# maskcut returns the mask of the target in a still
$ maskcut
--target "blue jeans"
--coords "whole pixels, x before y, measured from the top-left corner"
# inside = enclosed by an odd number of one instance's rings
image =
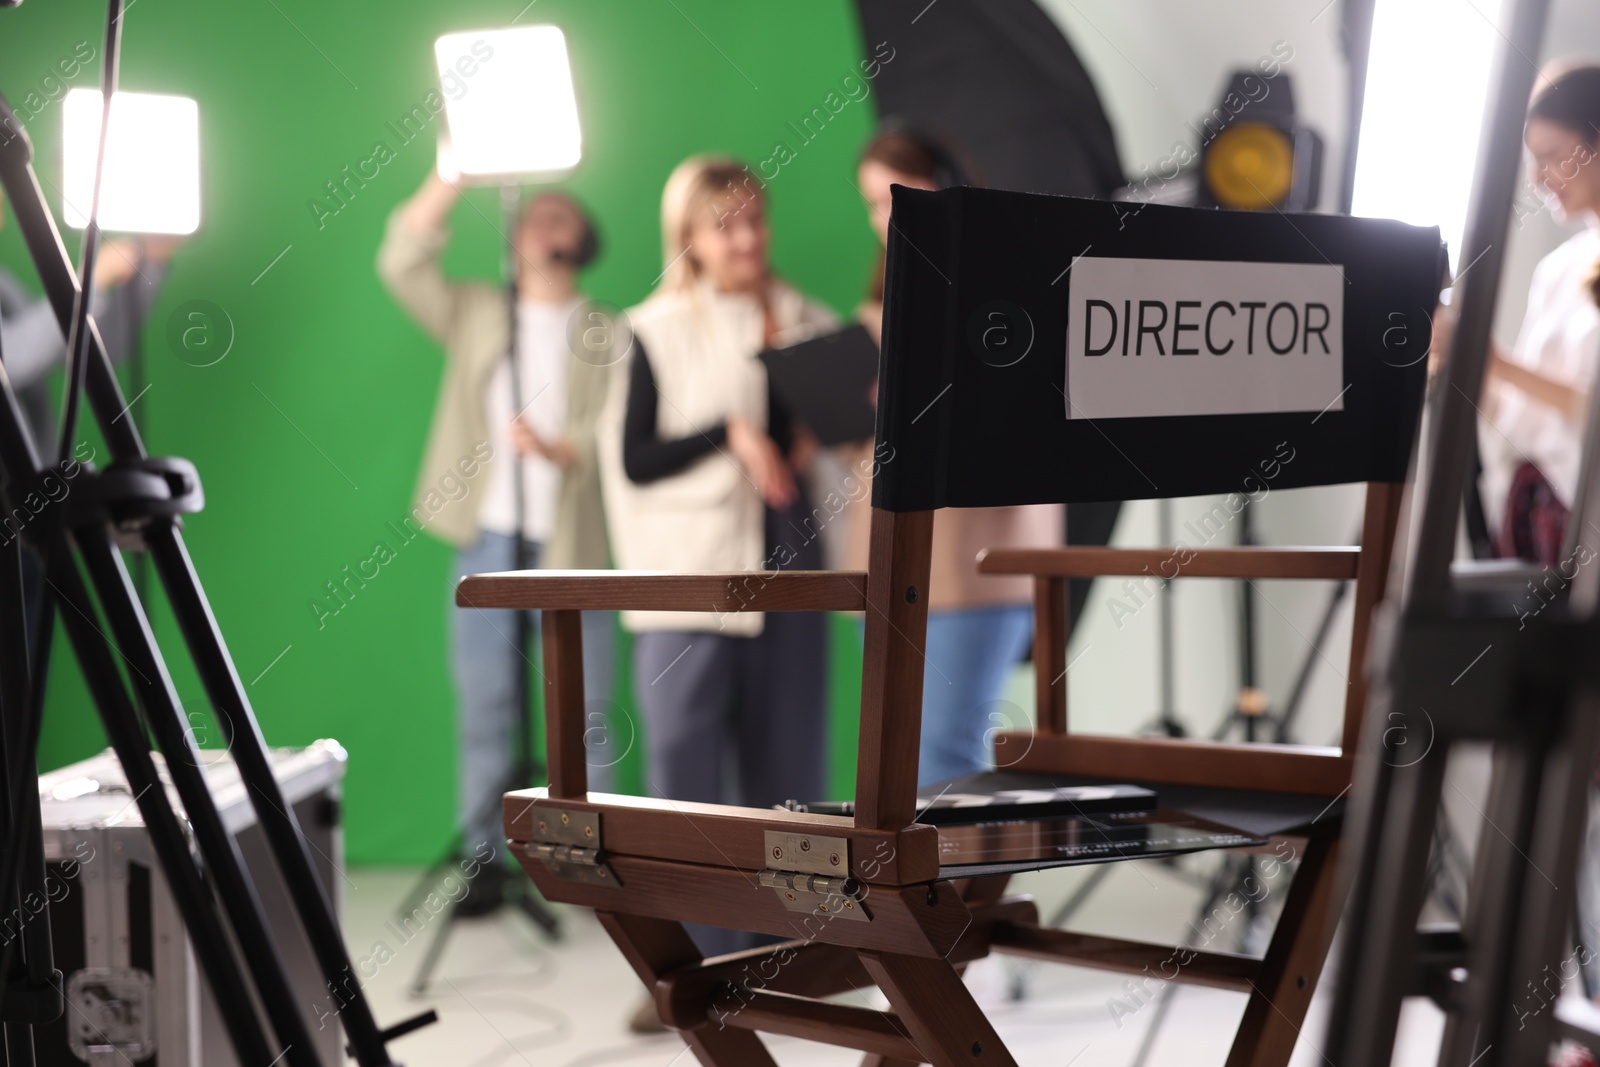
[[[1032,606],[1026,604],[931,611],[928,615],[919,770],[919,787],[991,768],[992,734],[999,730],[1029,728],[1017,710],[999,702],[1009,670],[1021,659],[1033,637]]]
[[[540,677],[529,664],[538,661],[538,613],[528,611],[532,647],[524,655],[516,648],[516,611],[458,608],[454,604],[455,581],[462,575],[510,570],[515,567],[514,537],[483,531],[476,544],[459,552],[450,586],[453,676],[457,693],[458,763],[457,813],[469,854],[485,841],[497,851],[504,840],[500,799],[505,790],[536,784],[509,781],[516,764],[518,713],[516,705],[520,671],[529,671],[533,693],[541,691]],[[613,612],[583,612],[586,749],[590,789],[608,792],[612,781],[612,767],[624,754],[635,731],[622,721],[623,712],[612,703],[616,621]],[[539,545],[528,545],[528,565],[537,566]]]

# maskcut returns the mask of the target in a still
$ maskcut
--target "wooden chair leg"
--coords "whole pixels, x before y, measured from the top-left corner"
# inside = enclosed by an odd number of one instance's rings
[[[1330,948],[1341,900],[1336,899],[1338,838],[1324,837],[1308,842],[1268,949],[1262,962],[1225,1067],[1284,1067],[1289,1061]]]
[[[883,953],[861,952],[861,961],[889,1000],[903,1026],[910,1031],[913,1040],[934,1067],[1015,1067],[1015,1061],[953,967],[945,961]]]
[[[956,888],[961,898],[970,905],[992,903],[999,900],[1010,880],[1008,875],[987,878],[962,880],[956,883]],[[920,1067],[920,1065],[875,1054],[867,1054],[862,1061],[862,1067]],[[964,975],[967,964],[963,962],[953,966],[958,977]]]
[[[596,912],[598,919],[636,972],[653,1000],[659,978],[674,969],[697,964],[703,957],[681,923],[616,913]],[[751,1031],[717,1026],[708,1018],[703,1025],[677,1032],[704,1067],[778,1067],[759,1038]]]

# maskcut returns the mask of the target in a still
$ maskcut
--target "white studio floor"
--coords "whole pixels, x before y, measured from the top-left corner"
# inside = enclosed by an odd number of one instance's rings
[[[489,917],[457,923],[427,995],[414,999],[408,991],[432,932],[403,943],[386,924],[417,876],[415,871],[357,868],[345,880],[345,928],[354,958],[385,959],[366,987],[381,1026],[432,1006],[441,1022],[395,1043],[391,1054],[410,1067],[499,1067],[503,1065],[688,1067],[694,1060],[675,1034],[639,1038],[626,1031],[626,1019],[642,999],[642,987],[589,912],[557,907],[564,935],[554,942],[512,908]],[[1008,959],[989,959],[975,964],[967,979],[1020,1064],[1030,1067],[1125,1067],[1134,1063],[1159,1011],[1156,1001],[1140,1005],[1128,996],[1122,975]],[[1074,929],[1120,936],[1177,940],[1201,903],[1202,889],[1152,860],[1116,864],[1070,924]],[[1246,998],[1240,994],[1189,986],[1173,994],[1145,1064],[1196,1067],[1223,1063]],[[1434,1062],[1443,1018],[1428,1004],[1407,1005],[1394,1064],[1416,1067]],[[768,1048],[782,1067],[832,1067],[860,1063],[859,1052],[767,1035]],[[1089,874],[1090,868],[1027,876],[1013,883],[1013,891],[1033,894],[1048,917]],[[1330,985],[1324,980],[1291,1067],[1320,1064],[1321,1019]],[[1222,929],[1210,947],[1235,951],[1239,930]],[[1185,860],[1196,873],[1209,874],[1217,854]],[[1018,984],[1026,991],[1020,1002],[1007,995]],[[1114,1014],[1113,997],[1125,1007]]]

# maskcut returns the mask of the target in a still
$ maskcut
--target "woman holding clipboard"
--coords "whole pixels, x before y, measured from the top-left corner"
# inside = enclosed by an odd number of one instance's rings
[[[745,166],[727,158],[699,156],[679,164],[666,183],[662,201],[664,272],[659,288],[628,314],[632,335],[622,389],[612,390],[601,440],[606,508],[616,560],[621,568],[683,572],[761,572],[821,568],[820,545],[792,533],[809,515],[786,413],[770,400],[766,371],[756,354],[786,339],[832,327],[833,314],[771,273],[765,198]],[[652,795],[666,799],[763,807],[824,796],[826,618],[821,612],[624,612],[623,625],[634,634],[633,673],[646,742],[646,785]],[[693,937],[708,956],[751,946],[751,934],[691,925]],[[726,795],[724,780],[731,779],[738,796]]]

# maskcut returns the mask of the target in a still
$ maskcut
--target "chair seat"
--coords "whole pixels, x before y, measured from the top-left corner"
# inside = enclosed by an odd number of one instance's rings
[[[1053,818],[1015,822],[940,827],[941,877],[956,878],[1008,875],[1034,870],[1166,856],[1217,849],[1259,846],[1276,836],[1336,836],[1344,808],[1344,800],[1247,790],[1234,790],[1143,782],[1118,782],[1150,789],[1158,796],[1157,810],[1130,814],[1127,825],[1149,827],[1148,835],[1108,833],[1100,827],[1118,825],[1118,818],[1092,814],[1079,821]],[[918,791],[931,797],[945,791],[983,794],[1012,790],[1114,784],[1081,777],[995,771],[962,776]]]

